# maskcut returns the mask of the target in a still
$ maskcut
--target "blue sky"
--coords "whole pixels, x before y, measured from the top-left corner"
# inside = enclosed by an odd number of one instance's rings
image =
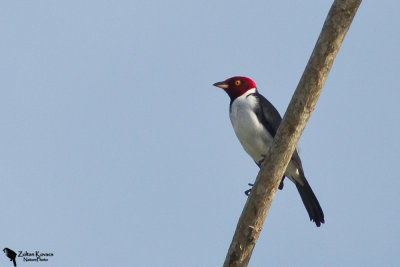
[[[236,139],[228,117],[229,100],[223,91],[211,85],[234,75],[250,76],[256,83],[260,92],[284,113],[310,55],[330,6],[331,1],[114,1],[93,1],[5,0],[0,3],[0,81],[1,85],[0,110],[0,159],[1,195],[0,245],[17,250],[53,252],[54,256],[39,266],[221,266],[246,199],[243,192],[256,177],[258,169]],[[319,228],[310,222],[294,186],[287,182],[283,191],[277,193],[250,262],[252,266],[399,266],[398,251],[400,239],[399,176],[396,172],[399,156],[400,113],[398,109],[400,56],[398,50],[400,45],[398,13],[400,3],[396,1],[365,1],[360,8],[334,64],[314,113],[298,143],[306,175],[325,212],[326,224]],[[11,266],[6,257],[0,257],[1,266]],[[18,266],[29,266],[37,263],[27,263],[18,258]]]

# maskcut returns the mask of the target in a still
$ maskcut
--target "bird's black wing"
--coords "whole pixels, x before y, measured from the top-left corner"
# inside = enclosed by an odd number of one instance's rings
[[[281,116],[274,106],[268,101],[265,97],[258,93],[251,94],[254,96],[258,99],[260,106],[259,104],[260,109],[256,111],[257,116],[263,125],[273,137],[275,136],[276,132],[277,131],[282,119]]]
[[[258,93],[254,93],[254,95],[258,100],[260,104],[260,109],[257,115],[260,121],[274,138],[282,119],[282,117],[276,109],[265,97]],[[301,173],[304,175],[301,160],[298,153],[296,148],[292,156],[292,160]]]
[[[10,254],[12,258],[16,258],[17,254],[16,252],[10,249],[9,252],[10,250]]]

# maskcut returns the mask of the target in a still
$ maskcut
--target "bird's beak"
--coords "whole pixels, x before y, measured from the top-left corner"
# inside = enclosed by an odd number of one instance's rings
[[[219,82],[212,84],[215,86],[223,89],[227,89],[228,88],[228,84],[224,81],[220,82]]]

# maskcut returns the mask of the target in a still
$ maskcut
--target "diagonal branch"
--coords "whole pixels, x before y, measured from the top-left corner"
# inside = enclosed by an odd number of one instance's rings
[[[362,0],[335,0],[330,10],[312,54],[278,130],[271,148],[265,159],[240,218],[232,241],[224,263],[224,267],[233,266],[247,266],[274,196],[296,146],[302,132],[314,109],[322,88],[345,36]]]

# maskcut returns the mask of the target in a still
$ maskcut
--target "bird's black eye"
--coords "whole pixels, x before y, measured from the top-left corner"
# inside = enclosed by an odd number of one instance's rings
[[[241,82],[240,80],[236,80],[235,83],[236,86],[238,86],[242,83]]]

